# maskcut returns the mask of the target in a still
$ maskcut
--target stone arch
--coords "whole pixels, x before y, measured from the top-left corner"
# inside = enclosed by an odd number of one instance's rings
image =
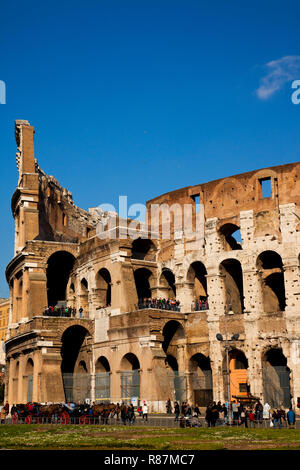
[[[101,372],[110,372],[110,366],[109,362],[105,356],[100,356],[97,360],[95,364],[95,369],[96,373]]]
[[[16,404],[18,403],[18,392],[19,376],[20,364],[19,360],[17,360],[14,366],[14,369],[12,382],[13,392],[12,390],[13,403]]]
[[[193,402],[199,406],[207,406],[213,399],[213,393],[212,372],[210,358],[201,353],[195,353],[189,360],[188,368],[189,370],[189,374],[190,388]]]
[[[176,298],[176,287],[175,283],[176,281],[175,276],[171,269],[167,268],[163,268],[162,271],[161,275],[159,279],[159,296],[164,297],[162,298],[169,299]]]
[[[146,268],[139,268],[134,271],[134,277],[137,294],[138,299],[139,301],[142,299],[147,298],[151,298],[152,296],[152,290],[154,286],[154,275],[152,271],[150,269]]]
[[[228,351],[229,372],[230,382],[230,391],[231,399],[238,399],[235,397],[246,397],[250,390],[248,382],[248,360],[244,352],[237,348],[233,348]],[[223,360],[223,375],[225,395],[227,399],[228,380],[227,369],[227,364],[226,353]]]
[[[69,277],[74,265],[75,257],[67,251],[55,251],[48,259],[46,271],[47,281],[47,285],[48,305],[55,306],[58,301],[66,302],[66,290]]]
[[[242,196],[245,192],[243,187],[237,179],[232,177],[228,177],[220,181],[217,185],[211,197],[211,200],[216,201],[221,201],[220,205],[225,208],[227,207],[232,208],[234,201],[239,202]]]
[[[259,274],[263,305],[264,312],[269,313],[280,311],[284,311],[286,306],[284,276],[284,271],[281,257],[277,252],[270,250],[266,250],[259,255],[257,259],[257,266]]]
[[[178,362],[175,356],[171,354],[167,354],[165,360],[166,371],[168,382],[169,394],[172,398],[178,402],[182,402],[186,400],[187,385],[186,382],[186,375],[183,371],[179,371],[179,367]]]
[[[192,306],[192,310],[203,310],[208,308],[208,303],[207,280],[207,271],[205,266],[202,262],[198,261],[194,261],[189,267],[187,273],[187,280],[188,294],[190,302]]]
[[[95,279],[95,283],[96,287],[95,290],[98,306],[97,304],[97,308],[102,307],[107,307],[111,305],[111,276],[109,271],[105,268],[100,268],[96,274]]]
[[[111,370],[110,365],[108,359],[104,356],[100,356],[97,360],[95,366],[95,402],[110,402],[110,384]]]
[[[264,401],[269,403],[271,407],[276,408],[282,406],[286,408],[290,407],[291,403],[290,375],[291,371],[287,365],[287,359],[283,352],[281,347],[276,346],[274,347],[270,347],[263,352],[262,359],[263,386],[264,394]]]
[[[26,401],[28,402],[32,402],[33,400],[33,383],[34,367],[34,363],[33,358],[29,357],[26,362],[24,379],[25,383],[23,388],[26,394]]]
[[[140,369],[140,363],[138,357],[134,354],[130,352],[124,355],[121,360],[120,366],[121,370],[136,370]]]
[[[178,344],[181,344],[185,337],[184,329],[180,322],[175,320],[171,320],[166,322],[163,328],[162,332],[163,338],[162,347],[166,355],[171,354],[177,356],[176,350]]]
[[[67,303],[71,308],[75,308],[76,302],[76,295],[75,284],[73,280],[74,279],[70,279],[68,284],[67,291]]]
[[[121,360],[120,364],[121,374],[121,398],[124,403],[130,403],[133,397],[140,398],[140,363],[138,357],[134,354],[130,352],[124,355]]]
[[[222,246],[224,251],[241,250],[242,250],[242,242],[241,238],[240,227],[239,226],[232,223],[226,223],[222,225],[221,225],[219,229],[219,235],[221,239]]]
[[[244,309],[243,279],[243,276],[241,264],[237,259],[231,258],[222,261],[219,266],[220,273],[223,281],[224,295],[224,301],[227,306],[231,305],[232,309],[235,313],[243,313]]]
[[[157,248],[153,241],[147,238],[142,238],[140,237],[132,241],[131,255],[131,259],[144,260],[151,261],[155,261]]]
[[[62,344],[61,349],[61,358],[62,356],[61,369],[62,377],[66,401],[83,401],[91,396],[91,378],[89,368],[91,358],[89,349],[87,345],[90,335],[88,330],[84,327],[78,324],[74,324],[66,328],[63,333],[61,339]]]
[[[275,171],[268,168],[269,169],[263,169],[258,171],[253,174],[249,181],[249,187],[252,185],[255,192],[255,197],[257,201],[263,198],[262,193],[262,187],[261,182],[270,179],[271,188],[272,192],[272,198],[274,198],[277,193],[275,182],[277,178],[277,174]]]
[[[80,296],[80,308],[84,309],[83,310],[83,316],[86,317],[88,316],[89,304],[89,287],[87,279],[84,276],[80,281],[80,293],[79,298]]]
[[[88,367],[86,363],[86,361],[82,360],[76,365],[76,369],[75,369],[77,373],[88,373]]]

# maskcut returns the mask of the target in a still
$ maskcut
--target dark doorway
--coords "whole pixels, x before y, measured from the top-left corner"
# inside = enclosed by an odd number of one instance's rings
[[[281,348],[274,348],[267,351],[263,360],[263,379],[265,402],[268,402],[272,408],[282,406],[286,408],[289,408],[291,404],[290,383],[290,370],[287,366],[287,360],[283,353]]]
[[[212,371],[209,357],[207,357],[200,353],[198,353],[190,358],[189,368],[191,373],[191,387],[193,391],[194,397],[194,403],[200,406],[207,406],[213,399]]]
[[[61,354],[62,358],[61,369],[66,402],[75,401],[83,401],[87,398],[90,398],[91,386],[91,378],[85,362],[81,360],[75,372],[75,368],[78,357],[86,339],[89,335],[88,331],[84,328],[78,325],[76,325],[67,329],[62,336],[62,343]]]
[[[66,290],[69,277],[74,265],[75,259],[73,255],[69,253],[64,251],[60,251],[55,253],[49,257],[48,261],[47,272],[46,270],[47,278],[47,284],[48,306],[55,306],[58,301],[66,301]]]
[[[150,283],[149,281],[152,275],[151,271],[145,268],[139,268],[134,272],[134,276],[138,299],[151,298],[151,292]]]

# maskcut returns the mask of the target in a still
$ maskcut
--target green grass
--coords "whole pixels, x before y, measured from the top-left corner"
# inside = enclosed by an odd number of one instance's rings
[[[280,429],[259,429],[225,428],[218,427],[214,428],[195,428],[189,429],[142,427],[117,426],[63,425],[56,426],[50,425],[0,425],[0,449],[107,449],[156,450],[190,450],[255,449],[300,449],[300,430]]]

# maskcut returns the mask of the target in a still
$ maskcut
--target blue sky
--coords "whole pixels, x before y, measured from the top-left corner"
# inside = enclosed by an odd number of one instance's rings
[[[0,52],[0,79],[6,83],[6,105],[0,104],[1,197],[2,229],[0,233],[0,297],[8,294],[4,273],[7,264],[13,255],[13,222],[10,210],[10,199],[17,183],[17,171],[15,161],[14,119],[27,119],[36,129],[35,149],[39,164],[46,173],[54,175],[62,185],[72,191],[75,203],[85,209],[104,203],[117,204],[119,195],[127,195],[129,204],[143,202],[168,191],[259,168],[300,161],[300,106],[291,102],[291,84],[293,79],[300,79],[300,3],[295,1],[257,1],[127,0],[45,1],[16,1],[1,5]]]

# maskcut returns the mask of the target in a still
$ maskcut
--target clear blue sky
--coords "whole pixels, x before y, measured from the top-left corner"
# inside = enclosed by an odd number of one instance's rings
[[[6,104],[0,106],[1,195],[0,200],[2,227],[0,234],[0,297],[9,294],[3,272],[13,253],[13,222],[10,210],[10,199],[17,183],[17,171],[15,161],[14,119],[27,119],[36,129],[36,157],[45,172],[53,175],[73,193],[75,203],[85,209],[104,203],[116,204],[119,195],[127,195],[130,203],[140,203],[171,190],[267,166],[272,166],[300,160],[300,107],[291,103],[291,80],[300,77],[300,1],[242,1],[150,0],[22,1],[17,0],[1,4],[0,53],[0,79],[6,83],[7,91]],[[273,60],[273,66],[265,66]]]

